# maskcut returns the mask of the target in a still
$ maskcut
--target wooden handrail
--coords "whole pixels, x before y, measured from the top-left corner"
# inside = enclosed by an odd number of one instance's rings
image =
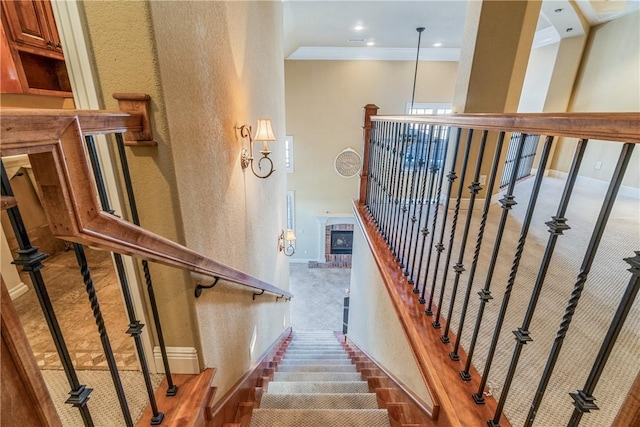
[[[640,143],[640,113],[529,113],[525,114],[474,114],[379,116],[372,116],[370,120],[380,122],[421,123],[427,124],[446,125],[465,128],[472,128],[501,131],[526,133],[530,134],[593,139],[622,142]]]
[[[53,235],[62,239],[100,248],[119,253],[143,258],[225,280],[288,298],[294,296],[288,292],[226,265],[217,262],[183,246],[101,210],[99,206],[83,144],[83,135],[141,130],[139,115],[120,112],[57,110],[2,109],[2,129],[0,151],[1,156],[28,154],[40,191],[45,212]]]

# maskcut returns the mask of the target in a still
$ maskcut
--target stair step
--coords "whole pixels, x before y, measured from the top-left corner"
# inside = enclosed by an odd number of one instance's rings
[[[282,427],[321,426],[344,427],[390,427],[388,416],[386,410],[363,409],[335,409],[325,410],[303,409],[299,410],[291,409],[254,409],[251,420],[250,427],[256,427],[277,426]]]
[[[336,360],[341,359],[346,359],[350,360],[346,353],[338,354],[313,354],[309,353],[303,354],[289,354],[288,352],[284,354],[283,360],[298,359],[332,359]]]
[[[361,374],[357,372],[353,373],[317,372],[275,372],[274,375],[273,381],[296,381],[294,382],[307,381],[323,382],[332,381],[334,382],[339,381],[361,381],[362,379]]]
[[[320,364],[316,365],[284,365],[280,364],[278,368],[278,372],[357,372],[355,365],[324,365]]]
[[[301,394],[273,394],[267,393],[261,398],[260,409],[378,409],[377,402],[377,398],[375,393],[346,393],[323,394],[319,393]]]
[[[342,356],[347,354],[343,351],[330,349],[328,350],[310,350],[294,349],[290,349],[286,351],[285,355],[338,355]]]
[[[336,382],[329,381],[323,382],[293,381],[273,381],[268,384],[267,393],[281,394],[304,393],[369,393],[368,383],[364,381]]]
[[[295,359],[297,358],[289,359],[283,358],[279,366],[302,365],[316,365],[320,364],[325,365],[352,365],[352,361],[349,359],[324,359],[320,360],[316,359]]]

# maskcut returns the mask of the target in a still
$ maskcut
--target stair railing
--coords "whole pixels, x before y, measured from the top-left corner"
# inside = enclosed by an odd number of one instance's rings
[[[529,427],[535,418],[590,271],[622,181],[626,175],[633,150],[640,141],[640,113],[550,114],[465,114],[422,116],[377,116],[377,106],[370,104],[365,107],[363,131],[363,160],[359,197],[355,204],[355,210],[383,276],[437,406],[472,400],[478,405],[485,405],[479,414],[492,412],[491,419],[477,420],[495,427],[504,422],[503,411],[524,344],[532,340],[530,327],[558,238],[570,228],[565,217],[587,144],[594,139],[616,143],[620,151],[586,251],[551,350],[525,423]],[[522,324],[513,331],[516,343],[498,403],[486,397],[486,387],[512,291],[515,284],[544,176],[550,165],[552,149],[558,138],[575,142],[575,152],[556,213],[546,223],[549,235]],[[625,262],[630,266],[631,277],[611,323],[584,389],[570,393],[575,409],[569,425],[576,426],[584,414],[597,409],[593,392],[640,286],[640,247],[627,247]],[[497,264],[510,261],[510,271],[491,338],[479,335],[486,306],[494,297],[491,288]],[[522,176],[521,169],[533,161],[531,150],[526,148],[534,138],[542,143],[538,155],[537,171],[528,200],[515,200],[516,183]],[[515,253],[501,253],[500,249],[511,210],[518,202],[526,206]],[[479,339],[491,342],[482,374],[478,376],[471,364]],[[447,373],[424,352],[438,346],[451,358]],[[492,203],[492,196],[497,193],[507,149],[510,153],[499,207]],[[486,229],[489,210],[501,209],[491,241],[487,241]],[[456,376],[460,382],[468,382],[475,391],[466,397],[452,395]],[[431,317],[431,328],[440,331],[439,343],[430,342],[424,317]],[[477,291],[480,299],[474,320],[469,317],[471,291]],[[460,337],[471,324],[473,328],[466,353],[461,349]],[[492,254],[487,262],[479,260],[482,249]],[[454,317],[458,329],[453,334],[448,321]],[[480,266],[486,275],[483,279],[475,276]],[[458,375],[452,375],[459,363],[465,363]],[[485,197],[482,208],[475,208],[481,196]],[[504,144],[513,138],[515,143]]]
[[[145,110],[134,107],[124,111],[38,110],[30,109],[2,109],[2,127],[0,153],[2,157],[27,154],[38,186],[42,204],[53,236],[71,242],[80,268],[125,423],[128,427],[134,424],[119,375],[83,246],[88,245],[101,248],[113,253],[129,319],[128,333],[134,340],[152,411],[151,424],[161,424],[164,416],[157,406],[140,335],[143,327],[136,317],[122,257],[128,255],[141,258],[144,275],[168,384],[167,397],[179,392],[172,380],[148,262],[153,261],[212,277],[215,283],[223,280],[256,290],[258,294],[268,292],[286,301],[294,297],[291,293],[216,261],[140,227],[135,196],[124,148],[125,144],[153,144],[148,114]],[[91,390],[80,383],[40,271],[44,266],[42,262],[47,256],[32,246],[17,205],[7,201],[14,200],[9,178],[2,162],[2,198],[19,246],[18,257],[14,262],[29,273],[71,389],[66,402],[78,408],[85,427],[94,425],[87,403]],[[114,134],[132,219],[131,223],[114,215],[108,197],[94,137],[103,134]],[[149,101],[146,95],[119,94],[128,101]],[[213,286],[197,285],[196,298],[203,289]]]

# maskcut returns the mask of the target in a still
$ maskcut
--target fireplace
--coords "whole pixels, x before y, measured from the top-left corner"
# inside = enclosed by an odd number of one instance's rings
[[[330,254],[335,255],[348,255],[352,254],[353,240],[353,230],[331,230],[330,237]]]

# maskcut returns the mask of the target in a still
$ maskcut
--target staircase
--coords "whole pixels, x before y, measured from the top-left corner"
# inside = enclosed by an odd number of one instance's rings
[[[252,411],[250,427],[285,426],[379,427],[390,427],[389,415],[386,409],[378,409],[376,393],[370,393],[367,381],[363,381],[360,374],[332,331],[296,331],[266,391],[262,396],[259,407]]]

